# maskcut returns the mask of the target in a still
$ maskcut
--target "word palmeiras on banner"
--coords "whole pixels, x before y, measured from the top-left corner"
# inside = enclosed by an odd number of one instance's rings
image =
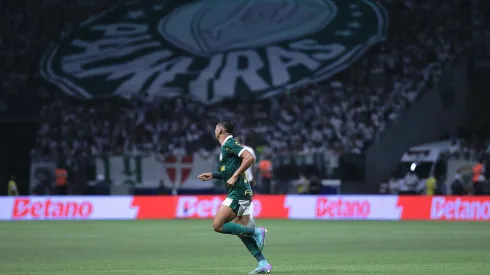
[[[129,97],[137,93],[158,97],[172,97],[181,93],[188,93],[195,99],[208,105],[229,98],[263,98],[313,82],[324,80],[349,66],[371,46],[385,39],[388,24],[387,13],[383,7],[370,0],[265,0],[258,1],[236,0],[165,1],[161,0],[146,4],[133,4],[123,5],[87,20],[48,51],[41,62],[41,72],[45,78],[73,96],[83,99],[104,98],[112,96]]]

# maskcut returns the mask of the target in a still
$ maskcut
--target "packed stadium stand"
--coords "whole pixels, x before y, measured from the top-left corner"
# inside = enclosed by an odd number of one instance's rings
[[[11,16],[1,16],[0,27],[4,35],[0,41],[0,62],[1,88],[5,92],[0,102],[4,112],[16,112],[15,105],[29,97],[42,103],[39,132],[32,155],[36,157],[56,155],[72,161],[84,156],[95,156],[117,154],[135,154],[142,151],[153,152],[162,156],[180,156],[196,152],[208,155],[217,149],[212,135],[215,124],[220,118],[226,117],[235,120],[240,134],[245,136],[249,145],[263,148],[264,153],[290,153],[329,152],[337,156],[345,152],[360,155],[390,124],[396,122],[418,97],[439,81],[442,72],[461,53],[479,44],[485,34],[481,30],[489,24],[489,1],[465,0],[435,1],[415,0],[411,1],[383,0],[377,1],[388,10],[390,20],[387,40],[375,46],[350,67],[325,82],[286,92],[265,100],[228,100],[207,107],[188,95],[157,101],[142,94],[129,99],[115,98],[84,102],[73,98],[43,81],[39,73],[38,64],[49,45],[68,33],[78,24],[89,17],[125,1],[103,1],[97,0],[51,1],[3,1],[2,10]],[[25,110],[35,110],[37,106],[24,107]]]

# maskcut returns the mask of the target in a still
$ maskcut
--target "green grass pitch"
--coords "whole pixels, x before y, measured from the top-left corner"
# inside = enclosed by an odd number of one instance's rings
[[[59,275],[130,274],[138,275],[187,274],[191,275],[222,274],[246,274],[256,267],[256,262],[237,237],[214,233],[209,220],[174,220],[168,221],[68,221],[0,222],[0,274],[16,275],[34,274]],[[269,232],[264,253],[273,266],[273,274],[385,274],[390,275],[413,274],[429,275],[436,274],[490,274],[490,223],[477,222],[411,222],[351,221],[305,221],[259,220],[257,224],[268,227]]]

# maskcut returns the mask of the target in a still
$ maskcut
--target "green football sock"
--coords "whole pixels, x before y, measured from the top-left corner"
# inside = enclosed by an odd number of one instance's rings
[[[242,225],[231,222],[229,222],[224,224],[221,233],[235,235],[240,235],[253,236],[255,232],[255,229],[253,228],[249,228]]]
[[[240,239],[246,247],[251,254],[256,258],[257,262],[259,262],[263,260],[265,260],[265,258],[262,253],[263,252],[260,252],[256,242],[254,238],[250,236],[239,236]]]

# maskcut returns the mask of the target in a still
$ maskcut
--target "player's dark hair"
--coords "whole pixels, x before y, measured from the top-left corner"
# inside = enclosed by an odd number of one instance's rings
[[[232,134],[234,133],[235,127],[233,121],[229,120],[222,120],[218,123],[228,134]]]

